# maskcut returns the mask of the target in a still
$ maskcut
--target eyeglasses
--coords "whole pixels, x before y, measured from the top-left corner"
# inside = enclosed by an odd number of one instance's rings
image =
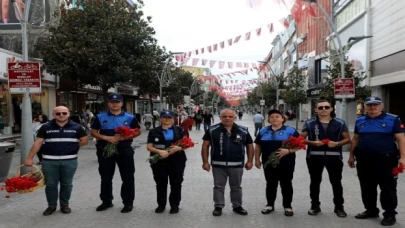
[[[325,110],[323,109],[328,110],[332,107],[328,106],[318,106],[317,109],[320,110]]]
[[[57,116],[59,116],[64,115],[64,116],[68,114],[67,112],[58,112],[54,114]]]

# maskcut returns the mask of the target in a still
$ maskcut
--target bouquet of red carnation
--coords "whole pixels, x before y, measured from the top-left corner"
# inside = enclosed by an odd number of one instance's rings
[[[392,172],[393,176],[397,176],[400,174],[398,173],[402,173],[404,172],[404,168],[405,168],[403,164],[400,164],[399,166],[392,169]]]
[[[289,139],[282,142],[281,148],[290,149],[305,149],[306,147],[305,141],[307,141],[302,136],[298,136],[298,137],[291,136]],[[272,152],[269,156],[267,161],[266,162],[263,166],[265,168],[269,165],[270,165],[274,168],[275,168],[279,165],[280,161],[280,159],[275,152]]]
[[[34,172],[30,171],[28,174],[21,176],[10,178],[7,179],[4,186],[0,187],[0,190],[4,190],[8,193],[14,193],[23,191],[27,191],[29,192],[33,191],[33,188],[38,186],[38,182],[42,179],[40,172]],[[8,194],[4,197],[8,198],[11,196]]]
[[[180,147],[184,150],[189,148],[194,147],[195,143],[193,142],[191,138],[185,137],[183,137],[183,138],[174,143],[169,147],[164,150],[166,150],[168,151],[175,146],[179,146]],[[145,161],[149,162],[148,161],[152,164],[153,164],[157,162],[161,159],[162,159],[159,154],[156,154],[150,157]]]
[[[123,126],[119,126],[121,127],[117,127],[114,131],[116,131],[114,132],[124,137],[134,136],[137,135],[140,129],[139,128],[133,129]],[[103,154],[105,158],[111,157],[116,154],[118,153],[117,148],[117,144],[108,143],[104,148],[103,151],[104,151]]]

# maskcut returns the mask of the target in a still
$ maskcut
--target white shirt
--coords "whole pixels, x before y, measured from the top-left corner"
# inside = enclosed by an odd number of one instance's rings
[[[264,119],[263,115],[262,115],[258,113],[254,115],[253,118],[253,122],[256,123],[261,123],[265,120]]]

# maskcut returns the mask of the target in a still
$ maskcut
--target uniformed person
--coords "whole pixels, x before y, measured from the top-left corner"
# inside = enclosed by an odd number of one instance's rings
[[[244,165],[247,170],[252,169],[254,152],[253,149],[253,141],[246,127],[235,124],[236,114],[234,110],[230,109],[223,109],[220,114],[221,123],[213,125],[210,125],[203,138],[203,142],[201,154],[203,163],[202,168],[209,172],[211,167],[208,161],[209,155],[209,149],[211,146],[211,162],[214,181],[214,192],[213,196],[215,208],[213,212],[213,216],[220,216],[222,213],[222,209],[225,205],[224,192],[228,177],[231,191],[230,199],[231,199],[233,210],[236,213],[243,215],[247,215],[248,213],[242,206],[242,189],[241,185]],[[245,157],[246,151],[248,160],[245,165]]]
[[[285,212],[284,212],[286,216],[292,216],[294,213],[291,205],[293,197],[293,189],[292,182],[295,165],[295,159],[296,157],[295,152],[299,149],[289,149],[281,148],[283,141],[288,140],[291,136],[298,137],[299,135],[295,128],[289,126],[285,126],[286,118],[279,110],[270,110],[268,113],[268,121],[270,125],[260,130],[255,140],[255,166],[260,169],[261,163],[265,164],[267,162],[268,158],[271,153],[276,153],[280,159],[280,163],[276,168],[269,164],[264,170],[266,181],[266,195],[267,203],[266,207],[262,210],[262,214],[268,214],[274,211],[274,205],[277,194],[278,183],[280,182],[283,199],[283,205]]]
[[[347,214],[344,209],[344,202],[342,180],[343,165],[342,146],[350,142],[350,137],[347,126],[344,120],[331,117],[331,113],[333,110],[331,103],[327,100],[320,100],[316,102],[315,107],[316,117],[306,121],[302,128],[301,136],[308,137],[307,144],[308,144],[306,161],[311,180],[310,185],[311,208],[308,212],[309,215],[316,215],[321,211],[319,198],[320,192],[320,187],[322,180],[322,174],[325,167],[328,172],[333,192],[333,201],[335,205],[334,212],[339,217],[346,217]],[[330,140],[326,142],[321,140]]]
[[[140,131],[135,135],[128,136],[124,137],[116,134],[115,129],[120,126],[124,126],[133,129],[140,128],[138,121],[132,114],[122,111],[123,99],[120,94],[108,94],[108,103],[109,111],[98,114],[95,119],[91,127],[91,135],[97,139],[97,144],[96,144],[99,167],[99,173],[101,177],[101,190],[100,197],[103,203],[97,207],[96,211],[103,211],[113,206],[112,202],[113,198],[112,188],[112,181],[117,163],[122,181],[121,192],[121,196],[124,206],[121,212],[126,213],[132,211],[135,194],[134,171],[135,173],[134,155],[134,151],[131,145],[134,138],[140,135]],[[108,143],[117,144],[118,153],[110,157],[104,157],[104,148]]]
[[[384,217],[380,225],[389,226],[395,224],[396,220],[397,194],[397,176],[393,176],[392,169],[398,166],[398,159],[400,164],[405,165],[405,145],[404,126],[396,115],[390,114],[382,111],[383,105],[381,98],[372,96],[365,99],[366,115],[360,117],[356,120],[354,136],[353,135],[348,163],[350,167],[354,168],[356,162],[357,171],[361,189],[362,199],[366,211],[356,215],[356,219],[365,219],[379,216],[379,210],[377,206],[377,185],[381,189],[380,198],[382,209],[386,211],[383,214]]]
[[[184,137],[184,130],[178,126],[174,126],[173,122],[174,113],[170,111],[162,111],[160,114],[160,126],[151,130],[148,135],[147,144],[147,150],[151,152],[151,156],[158,154],[164,159],[159,160],[157,163],[151,164],[154,179],[156,183],[157,199],[158,206],[155,210],[156,213],[160,213],[164,212],[167,202],[167,188],[168,182],[170,179],[171,190],[169,198],[169,202],[171,207],[170,214],[175,214],[179,212],[179,207],[181,199],[181,192],[184,173],[187,158],[183,149],[178,146],[174,146],[169,150],[164,150],[169,147],[174,143]]]

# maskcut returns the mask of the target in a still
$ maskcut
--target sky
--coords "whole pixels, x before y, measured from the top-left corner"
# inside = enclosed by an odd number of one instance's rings
[[[280,20],[288,15],[289,11],[284,5],[277,4],[277,0],[143,0],[145,5],[143,9],[145,15],[152,16],[152,25],[156,31],[156,35],[159,45],[165,46],[168,51],[175,52],[185,52],[192,51],[203,48],[218,43],[218,51],[207,54],[192,55],[187,65],[192,65],[192,58],[237,62],[247,62],[251,63],[264,60],[269,53],[272,47],[271,43],[277,33],[285,29]],[[213,75],[237,71],[243,69],[235,68],[235,63],[232,69],[219,69],[217,62],[211,70]],[[257,71],[249,72],[249,75],[241,75],[233,76],[231,80],[239,80],[238,84],[243,80],[258,78]],[[237,43],[230,46],[225,45],[224,49],[219,49],[219,43],[224,40],[227,44],[228,39],[234,38],[239,35],[242,35],[241,40]],[[251,37],[249,41],[244,40],[245,33],[252,31]],[[274,28],[274,32],[270,34],[267,24],[273,23]],[[255,30],[261,27],[262,29],[261,35],[257,38]],[[223,80],[231,79],[228,77],[224,77]],[[202,67],[200,59],[198,66]],[[223,83],[226,86],[231,85]],[[252,4],[253,8],[249,6]]]

